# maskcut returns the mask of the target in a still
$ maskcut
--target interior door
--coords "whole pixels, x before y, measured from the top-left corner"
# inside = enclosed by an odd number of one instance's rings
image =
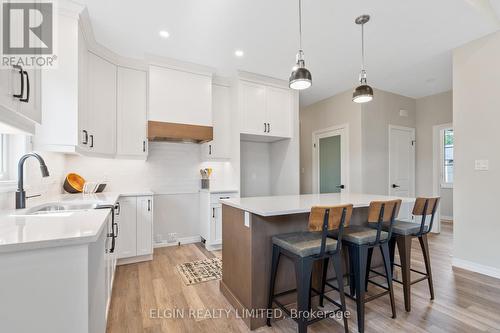
[[[330,137],[319,138],[319,179],[320,193],[340,193],[343,185],[341,179],[342,166],[341,165],[341,135],[328,136]]]
[[[263,135],[267,133],[266,120],[266,87],[261,85],[244,82],[240,84],[241,92],[240,107],[242,110],[241,129],[241,133]]]
[[[389,127],[389,194],[394,196],[405,197],[410,197],[414,195],[415,163],[415,131],[413,128],[395,127]]]
[[[267,87],[267,101],[266,116],[268,124],[268,129],[269,135],[280,137],[291,137],[291,130],[292,124],[291,120],[292,116],[292,95],[290,91],[286,89]]]

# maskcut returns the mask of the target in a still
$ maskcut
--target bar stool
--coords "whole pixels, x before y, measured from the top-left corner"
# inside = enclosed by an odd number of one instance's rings
[[[306,314],[310,312],[311,283],[313,263],[319,260],[332,259],[337,276],[344,277],[342,262],[342,248],[341,243],[344,224],[349,224],[353,208],[353,204],[339,206],[325,207],[313,207],[310,212],[308,225],[309,231],[284,234],[273,236],[272,240],[273,244],[271,274],[269,288],[268,310],[272,310],[273,302],[291,317],[291,313],[277,298],[297,291],[297,317],[292,317],[298,324],[298,333],[307,333],[307,326],[328,316],[322,316],[312,319]],[[294,261],[297,288],[274,295],[276,277],[281,254]],[[342,311],[343,315],[345,332],[348,332],[348,325],[345,313],[346,309],[344,291],[342,287],[339,288],[340,304],[332,299],[326,298],[339,308],[330,313]],[[338,232],[338,240],[328,237],[329,230]],[[270,318],[268,316],[266,325],[271,326]]]
[[[396,318],[396,312],[392,281],[392,275],[389,248],[389,241],[391,237],[392,226],[399,211],[401,200],[391,200],[389,201],[374,201],[370,203],[368,215],[368,226],[350,226],[345,228],[342,238],[342,243],[348,248],[350,267],[350,274],[349,278],[350,292],[348,296],[356,301],[357,311],[358,331],[364,333],[365,303],[389,294],[390,298],[392,314],[392,318]],[[369,297],[365,297],[367,289],[367,282],[368,264],[371,259],[372,252],[375,247],[380,248],[384,264],[386,275],[387,287],[373,281],[370,282],[386,291]],[[334,289],[338,288],[331,284],[326,280],[322,287],[322,293],[326,285]],[[388,224],[387,231],[382,231],[384,222]],[[341,287],[340,280],[337,286]]]
[[[406,311],[411,311],[411,285],[427,280],[429,285],[430,299],[434,300],[434,293],[427,234],[431,231],[433,224],[435,215],[440,199],[439,197],[427,198],[416,198],[412,214],[415,216],[420,216],[421,220],[420,224],[396,220],[392,227],[392,237],[390,242],[391,272],[397,266],[401,268],[402,274],[402,282],[393,278],[393,281],[403,285],[405,308]],[[414,237],[418,238],[422,250],[426,271],[425,273],[411,268],[411,245]],[[394,263],[394,258],[396,243],[397,245],[401,264]],[[411,282],[411,271],[423,276]],[[431,215],[430,221],[429,225],[426,225],[426,216]],[[389,226],[385,223],[382,230],[386,230]],[[375,270],[370,270],[378,275],[383,275]]]

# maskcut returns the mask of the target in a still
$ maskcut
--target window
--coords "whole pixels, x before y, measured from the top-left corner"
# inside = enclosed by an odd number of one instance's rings
[[[441,131],[441,138],[442,148],[441,152],[442,174],[442,187],[452,187],[453,183],[454,175],[454,132],[452,128],[446,128]]]

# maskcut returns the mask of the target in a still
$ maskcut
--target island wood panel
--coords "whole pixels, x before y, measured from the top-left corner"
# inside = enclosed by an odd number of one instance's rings
[[[244,222],[244,211],[227,205],[223,205],[223,276],[220,287],[223,293],[231,304],[238,310],[261,310],[267,308],[269,281],[271,268],[272,236],[287,233],[307,230],[309,214],[305,213],[265,217],[250,213],[250,227],[245,227]],[[275,293],[296,289],[295,270],[293,264],[288,258],[281,256],[278,272]],[[367,220],[368,208],[354,208],[351,221],[351,225],[365,225]],[[250,319],[244,318],[245,322],[252,331],[265,325],[265,318],[257,316]],[[313,283],[317,287],[321,278],[322,262],[317,262],[313,274]],[[280,300],[285,304],[293,304],[296,300],[295,294],[290,294]],[[375,250],[372,262],[375,268],[381,262],[380,255]],[[334,278],[335,274],[330,264],[329,276]]]

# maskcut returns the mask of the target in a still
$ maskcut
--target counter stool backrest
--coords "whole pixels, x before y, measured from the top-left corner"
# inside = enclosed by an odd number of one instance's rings
[[[403,200],[397,199],[398,200],[378,201],[372,201],[369,206],[368,221],[369,223],[390,222],[392,218],[396,218],[398,216],[400,207]]]
[[[316,206],[312,207],[309,217],[309,231],[323,231],[323,227],[325,215],[326,211],[329,210],[328,230],[330,231],[339,229],[341,223],[342,213],[345,207],[346,211],[344,222],[344,226],[348,226],[352,215],[353,207],[352,203],[347,205],[329,206]]]
[[[419,232],[415,235],[421,235],[426,234],[432,230],[435,214],[441,197],[432,197],[428,198],[422,197],[418,197],[415,202],[412,214],[415,216],[422,216],[421,225]],[[431,215],[431,221],[427,229],[425,225],[427,215]]]

